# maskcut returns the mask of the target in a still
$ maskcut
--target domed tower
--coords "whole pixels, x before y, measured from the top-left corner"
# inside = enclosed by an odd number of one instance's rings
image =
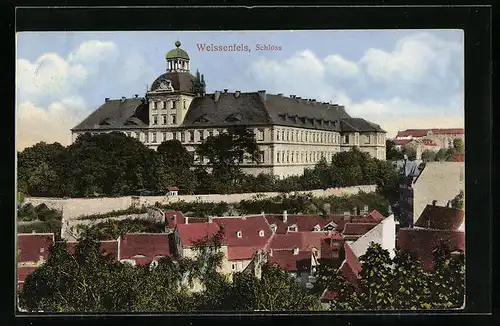
[[[146,95],[149,105],[149,123],[150,127],[176,127],[182,124],[192,99],[200,93],[197,80],[198,78],[191,75],[189,64],[190,58],[186,51],[180,48],[181,42],[177,41],[174,49],[170,50],[165,56],[167,63],[167,67],[166,72],[156,78]]]

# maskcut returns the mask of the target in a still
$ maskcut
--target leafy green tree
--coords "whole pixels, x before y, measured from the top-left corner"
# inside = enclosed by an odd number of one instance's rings
[[[457,209],[463,209],[464,207],[464,194],[463,190],[460,190],[459,194],[452,199],[451,202],[451,207]]]
[[[217,183],[216,188],[222,193],[229,193],[233,188],[237,187],[243,176],[241,170],[240,165],[246,158],[257,162],[259,158],[259,150],[253,132],[243,127],[238,127],[229,128],[228,133],[222,133],[216,136],[208,137],[205,142],[201,144],[197,150],[199,156],[207,158],[212,169],[212,175]]]
[[[405,155],[407,156],[409,160],[415,160],[417,155],[416,154],[416,148],[415,148],[411,146],[405,146],[402,151],[403,155]]]
[[[157,150],[154,156],[153,175],[157,191],[164,193],[167,193],[167,187],[178,186],[184,194],[191,194],[194,192],[196,185],[196,177],[191,171],[193,164],[193,158],[179,140],[170,140],[164,142],[158,146]]]
[[[443,148],[439,149],[435,156],[435,161],[445,161],[447,157],[447,150]]]
[[[436,158],[436,152],[427,149],[422,152],[421,157],[422,161],[427,162],[433,162]]]
[[[403,158],[403,153],[395,148],[395,143],[393,140],[387,139],[386,142],[386,159],[390,161],[398,160]]]
[[[453,141],[453,148],[456,154],[464,154],[465,149],[464,148],[464,143],[463,139],[459,138],[455,138]]]

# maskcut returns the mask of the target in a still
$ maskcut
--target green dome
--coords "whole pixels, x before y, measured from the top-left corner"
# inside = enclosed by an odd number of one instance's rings
[[[175,44],[176,48],[169,51],[166,55],[166,59],[173,59],[180,58],[188,60],[190,59],[187,53],[187,52],[180,48],[181,43],[178,40]]]

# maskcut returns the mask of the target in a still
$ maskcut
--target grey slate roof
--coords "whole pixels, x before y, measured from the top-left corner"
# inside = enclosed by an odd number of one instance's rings
[[[304,100],[290,98],[279,95],[266,94],[261,96],[258,91],[251,93],[241,93],[238,97],[233,93],[221,93],[216,102],[214,94],[207,94],[203,97],[195,98],[192,102],[183,123],[184,127],[223,126],[229,123],[237,125],[277,125],[326,130],[340,130],[340,119],[349,118],[349,116],[343,107]]]
[[[111,129],[122,128],[147,127],[149,123],[148,114],[148,107],[144,98],[128,98],[123,100],[119,99],[115,100],[108,100],[86,118],[79,124],[72,129],[73,131],[93,129]]]
[[[385,132],[377,125],[360,118],[351,118],[342,106],[321,103],[275,95],[256,92],[240,93],[238,97],[233,93],[221,93],[215,102],[215,94],[208,94],[193,99],[181,127],[189,128],[214,127],[224,127],[230,125],[247,125],[251,126],[278,125],[321,130],[344,131],[372,131]],[[122,100],[108,100],[82,122],[71,130],[73,131],[93,129],[121,129],[139,127],[147,127],[149,123],[147,102],[142,98],[131,98]],[[176,73],[178,75],[191,75]],[[161,75],[156,81],[161,80]]]
[[[362,118],[346,118],[348,119],[343,119],[341,125],[342,131],[353,132],[383,132],[385,133],[386,131],[382,129],[379,125],[368,121]]]
[[[156,79],[151,86],[152,91],[156,90],[159,86],[162,80],[170,80],[171,84],[175,91],[179,91],[184,92],[193,93],[193,84],[194,76],[187,72],[168,72],[163,74],[156,78]]]

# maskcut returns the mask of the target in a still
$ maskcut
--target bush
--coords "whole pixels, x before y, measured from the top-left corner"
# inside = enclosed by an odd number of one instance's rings
[[[49,220],[47,221],[38,221],[28,224],[18,225],[17,229],[17,233],[33,233],[31,232],[40,233],[53,233],[59,237],[61,230],[61,221],[57,220]]]
[[[147,213],[148,209],[145,207],[134,207],[132,206],[124,210],[114,210],[110,212],[102,214],[94,214],[81,216],[76,219],[81,220],[90,220],[101,219],[119,216],[133,214],[140,214]]]

